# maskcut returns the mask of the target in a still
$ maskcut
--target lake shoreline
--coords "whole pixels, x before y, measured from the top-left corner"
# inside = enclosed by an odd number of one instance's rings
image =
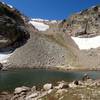
[[[3,71],[10,71],[23,70],[23,69],[26,70],[30,69],[28,70],[33,69],[31,70],[35,69],[39,69],[42,70],[40,69],[51,71],[56,71],[67,72],[71,72],[72,70],[72,72],[76,71],[74,72],[83,71],[87,71],[85,72],[90,71],[100,71],[100,68],[92,67],[93,68],[83,67],[78,68],[80,67],[50,67],[52,68],[48,67],[36,67],[30,68],[26,67],[22,68],[17,67],[15,68],[5,68],[0,70]]]
[[[7,91],[0,91],[0,98],[4,100],[8,99],[11,100],[29,100],[33,99],[36,100],[40,99],[43,100],[45,99],[43,98],[47,98],[45,100],[51,100],[50,97],[51,99],[51,96],[56,99],[53,100],[56,100],[57,98],[57,100],[63,96],[63,97],[68,98],[70,96],[72,98],[74,96],[75,99],[76,97],[75,95],[76,95],[81,98],[82,99],[85,94],[85,98],[87,95],[93,98],[96,96],[98,96],[99,99],[100,95],[99,96],[100,89],[100,80],[94,80],[89,77],[87,75],[83,76],[82,80],[73,80],[72,82],[62,81],[57,82],[57,83],[58,84],[54,85],[51,83],[45,83],[40,90],[37,90],[37,87],[33,85],[32,87],[23,86],[19,87],[16,87],[14,91],[11,92]],[[94,95],[95,93],[96,91],[96,95]],[[77,95],[79,94],[81,93],[81,95]],[[91,92],[90,93],[90,94],[87,93]],[[76,94],[74,95],[72,94]],[[87,91],[89,92],[86,92]],[[59,96],[56,96],[57,95]]]

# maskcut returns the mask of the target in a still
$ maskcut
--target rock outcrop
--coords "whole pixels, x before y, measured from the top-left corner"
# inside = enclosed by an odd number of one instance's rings
[[[70,17],[67,19],[63,20],[61,24],[59,25],[63,26],[63,31],[67,33],[72,36],[88,37],[92,37],[98,35],[100,35],[100,5],[96,6],[94,6],[88,9],[82,11],[78,13],[74,14]]]
[[[29,37],[28,31],[26,29],[25,21],[22,17],[22,16],[15,8],[11,8],[7,5],[1,2],[0,3],[0,50],[3,48],[12,47],[10,46],[16,47],[20,46],[22,42],[28,39]]]

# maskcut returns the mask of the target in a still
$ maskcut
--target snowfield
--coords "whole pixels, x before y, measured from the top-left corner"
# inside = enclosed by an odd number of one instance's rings
[[[32,20],[28,22],[31,23],[34,27],[40,31],[47,31],[45,30],[49,29],[49,25],[44,24],[43,22],[39,22]]]
[[[87,38],[83,38],[75,37],[71,37],[78,46],[80,50],[81,49],[82,50],[83,49],[87,49],[87,50],[92,48],[96,48],[100,47],[100,36],[95,36],[97,37]]]
[[[13,8],[13,6],[8,4],[7,5],[11,8]]]
[[[34,21],[43,22],[43,21],[48,22],[49,20],[38,18],[34,18],[30,20]]]
[[[8,58],[12,55],[10,54],[4,54],[0,53],[0,62],[2,63],[6,63],[7,62],[7,58]]]

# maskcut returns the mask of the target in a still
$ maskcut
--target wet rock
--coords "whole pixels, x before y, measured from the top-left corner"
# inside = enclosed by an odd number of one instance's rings
[[[43,88],[43,89],[47,91],[48,90],[52,89],[53,85],[52,87],[52,84],[48,83],[44,85]]]
[[[74,82],[75,85],[79,85],[79,83],[76,79]]]
[[[21,86],[23,87],[19,87],[15,88],[14,94],[20,94],[22,92],[26,92],[30,90],[30,88],[25,86]]]
[[[84,74],[83,78],[82,79],[83,81],[87,81],[88,79],[92,79],[87,75],[89,74]]]

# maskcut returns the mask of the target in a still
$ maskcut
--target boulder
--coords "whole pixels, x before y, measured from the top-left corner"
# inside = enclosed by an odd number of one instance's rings
[[[25,100],[34,100],[36,99],[32,99],[38,96],[38,93],[32,93],[32,94],[26,97]]]
[[[9,93],[4,91],[0,93],[2,95],[8,95]]]
[[[47,91],[51,89],[52,89],[53,85],[52,87],[52,84],[48,83],[44,85],[43,88],[46,92]]]
[[[25,86],[21,86],[23,87],[19,87],[15,88],[14,94],[19,94],[23,92],[26,92],[30,90],[30,88]]]
[[[55,86],[55,89],[64,89],[69,87],[67,83],[65,82],[61,82],[57,85],[59,86]]]
[[[75,85],[79,85],[79,83],[76,79],[74,82]]]
[[[92,79],[87,75],[89,74],[84,74],[83,78],[82,79],[83,81],[87,81],[88,79]]]
[[[36,86],[33,86],[31,89],[32,92],[35,92],[36,90]]]
[[[47,91],[48,94],[52,93],[53,89],[51,89]]]
[[[72,88],[76,88],[77,86],[74,81],[70,83],[69,82],[69,87]]]
[[[91,87],[95,85],[93,80],[91,79],[86,79],[88,80],[84,81],[84,85],[87,86],[91,86]]]
[[[62,95],[67,92],[69,91],[66,89],[60,89],[58,90],[57,90],[56,94]]]

